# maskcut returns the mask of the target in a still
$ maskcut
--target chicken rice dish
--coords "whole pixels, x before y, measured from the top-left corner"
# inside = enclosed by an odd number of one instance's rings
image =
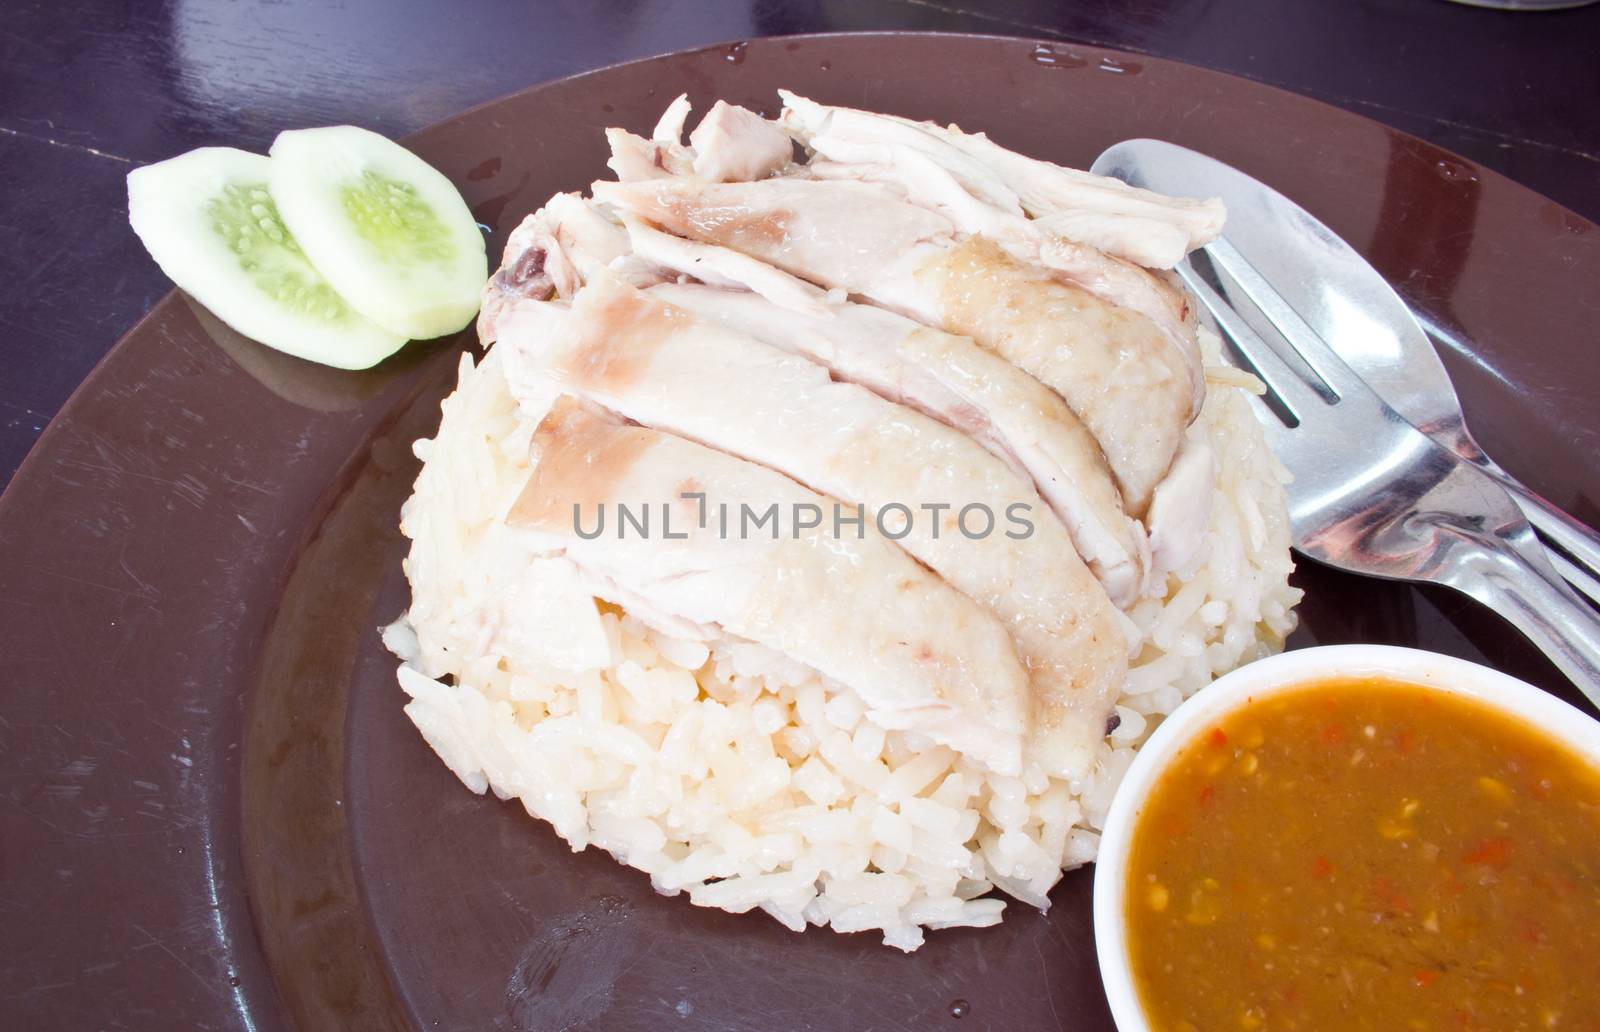
[[[1162,196],[1009,151],[981,134],[784,95],[777,119],[719,101],[686,133],[691,107],[678,97],[648,137],[607,129],[612,178],[551,198],[512,233],[477,320],[484,356],[464,356],[436,435],[415,445],[424,465],[402,514],[412,604],[386,633],[413,724],[468,788],[518,802],[578,851],[593,845],[647,874],[656,891],[734,912],[760,910],[793,930],[872,931],[900,950],[916,950],[928,929],[997,924],[1011,901],[1042,909],[1062,872],[1092,860],[1111,793],[1154,724],[1218,675],[1281,648],[1295,621],[1283,469],[1268,451],[1248,401],[1256,381],[1230,365],[1171,268],[1222,229],[1221,202]]]

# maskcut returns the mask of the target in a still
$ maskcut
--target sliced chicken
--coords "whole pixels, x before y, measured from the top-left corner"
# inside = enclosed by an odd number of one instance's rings
[[[1217,468],[1208,428],[1198,423],[1189,429],[1170,470],[1155,490],[1146,520],[1151,552],[1151,576],[1157,587],[1163,586],[1168,573],[1189,574],[1192,561],[1201,553],[1214,502]]]
[[[651,296],[828,367],[837,378],[862,385],[885,398],[909,406],[966,433],[1029,480],[1067,528],[1078,551],[1116,605],[1126,607],[1141,594],[1148,555],[1142,528],[1127,516],[1099,446],[1059,396],[1020,370],[964,338],[925,327],[881,308],[850,303],[830,306],[817,316],[780,307],[759,294],[692,284],[663,283],[646,291]]]
[[[947,170],[974,199],[1003,212],[1025,215],[1022,199],[1000,172],[942,138],[936,125],[850,108],[823,105],[784,90],[778,91],[784,105],[777,121],[805,148],[827,159],[842,162],[894,166],[897,154],[903,159],[909,151]]]
[[[1170,465],[1187,425],[1196,414],[1193,360],[1150,320],[1017,261],[981,236],[958,242],[951,221],[930,209],[911,204],[880,185],[851,181],[784,179],[708,185],[675,178],[635,183],[594,183],[594,196],[687,237],[745,252],[813,282],[858,294],[931,325],[969,337],[1055,389],[1098,440],[1116,477],[1129,514],[1142,516],[1154,487]]]
[[[1026,482],[964,434],[851,383],[833,381],[825,368],[601,276],[590,280],[570,309],[530,301],[518,306],[500,326],[513,394],[552,380],[562,389],[648,426],[672,431],[781,471],[815,490],[865,507],[868,519],[936,573],[1000,619],[1031,672],[1036,725],[1035,756],[1055,772],[1080,775],[1103,733],[1109,706],[1126,675],[1127,645],[1115,608],[1082,562],[1065,528]]]
[[[579,672],[610,667],[619,662],[594,604],[594,593],[576,568],[564,559],[544,557],[521,562],[510,561],[494,574],[504,578],[492,591],[466,597],[486,599],[482,619],[486,634],[483,651],[466,658],[475,659],[489,651],[519,657],[520,661],[541,664],[553,670]],[[508,533],[507,528],[496,524],[495,529]]]
[[[546,209],[541,209],[524,218],[508,238],[499,269],[491,276],[483,288],[476,328],[481,342],[486,346],[496,340],[498,320],[508,306],[521,299],[546,300],[566,290],[566,297],[576,291],[577,272],[564,256]]]
[[[1050,234],[1040,241],[1038,263],[1051,271],[1057,277],[1105,300],[1140,313],[1168,332],[1191,359],[1196,369],[1204,367],[1196,340],[1198,320],[1193,301],[1174,273],[1152,271],[1129,261],[1111,256],[1099,250]]]
[[[1114,179],[1029,158],[995,144],[984,135],[888,115],[823,105],[780,89],[785,106],[779,120],[802,144],[832,160],[893,165],[895,149],[910,149],[947,170],[971,196],[1007,212],[1026,213],[1062,237],[1151,268],[1170,269],[1190,251],[1217,237],[1226,215],[1221,201],[1175,198],[1131,187]]]
[[[634,255],[643,262],[693,277],[710,286],[752,289],[785,308],[810,317],[826,318],[831,312],[826,295],[816,287],[759,260],[731,249],[690,240],[656,230],[634,217],[624,219]]]
[[[522,299],[572,298],[586,279],[600,269],[609,268],[626,281],[643,287],[659,280],[659,264],[633,256],[633,243],[623,225],[600,210],[598,205],[574,192],[554,195],[543,208],[524,219],[508,238],[501,267],[485,286],[477,326],[480,339],[486,345],[497,339],[497,323],[506,306]]]
[[[831,299],[818,288],[743,253],[662,233],[634,218],[626,218],[628,239],[620,242],[612,235],[623,232],[585,201],[585,209],[571,214],[580,225],[599,221],[591,234],[567,234],[564,259],[588,277],[602,260],[617,263],[629,242],[634,249],[628,259],[655,272],[631,282],[662,282],[652,291],[661,298],[770,344],[820,362],[841,377],[966,432],[1028,479],[1068,529],[1079,552],[1117,605],[1126,606],[1139,596],[1149,556],[1142,528],[1125,514],[1099,446],[1059,396],[1013,366],[967,340],[933,330],[882,309]],[[559,214],[569,209],[565,194],[546,208]],[[670,283],[673,273],[695,277],[701,284]]]
[[[696,176],[709,181],[755,180],[781,170],[793,160],[794,152],[792,141],[776,124],[745,108],[718,100],[689,136],[689,143],[695,155],[692,167]]]
[[[651,133],[651,141],[675,147],[682,146],[685,125],[692,108],[691,104],[686,94],[679,94],[666,108]]]
[[[563,193],[550,198],[543,210],[550,221],[557,242],[577,273],[580,284],[598,270],[631,253],[632,245],[626,230],[619,222],[603,213],[593,202],[575,193]],[[562,293],[567,298],[573,293]]]
[[[945,329],[971,337],[1056,390],[1095,434],[1112,469],[1129,512],[1144,516],[1154,489],[1168,471],[1192,416],[1196,414],[1191,364],[1152,323],[1126,308],[1110,305],[1035,268],[1017,263],[987,239],[973,236],[917,271],[919,286],[941,301],[941,321]]]
[[[566,399],[553,406],[534,435],[534,469],[507,522],[528,529],[548,555],[560,555],[654,609],[770,647],[857,692],[874,721],[887,728],[919,731],[1001,772],[1018,773],[1027,721],[1028,677],[1000,623],[869,528],[861,537],[833,535],[828,526],[807,526],[813,513],[832,513],[833,502],[768,469],[656,430],[619,424]],[[771,533],[723,528],[716,511],[724,503],[733,511],[777,509]],[[649,534],[615,522],[623,505],[651,520]],[[590,536],[602,511],[612,520],[598,536]]]
[[[642,138],[619,128],[607,128],[605,134],[611,155],[606,164],[620,181],[627,182],[690,175],[693,171],[693,154],[685,147],[675,142]],[[663,118],[664,123],[673,114],[670,108]]]
[[[793,160],[793,143],[781,128],[748,109],[719,100],[690,134],[688,147],[683,144],[683,131],[691,108],[686,95],[679,95],[666,109],[647,140],[619,128],[608,128],[605,135],[612,154],[607,163],[621,182],[690,175],[707,181],[744,180],[758,179],[779,170]]]
[[[914,269],[952,246],[957,238],[951,221],[936,212],[907,203],[880,185],[853,181],[826,181],[789,177],[741,183],[707,184],[680,177],[637,182],[596,182],[591,186],[595,199],[640,216],[682,236],[742,251],[805,279],[857,293],[893,295],[895,283],[909,290]],[[931,299],[905,295],[898,302],[932,319],[937,317],[937,305]],[[897,302],[893,296],[873,299],[894,306]]]
[[[968,194],[948,171],[917,151],[892,144],[893,165],[813,162],[806,167],[809,174],[823,179],[857,179],[889,186],[915,204],[928,207],[947,217],[962,236],[983,236],[995,242],[1018,261],[1048,269],[1053,276],[1108,302],[1142,314],[1167,334],[1188,360],[1195,411],[1204,403],[1205,380],[1197,339],[1197,320],[1186,290],[1170,273],[1160,274],[1052,233],[1038,221],[993,206]]]
[[[784,114],[791,128],[817,155],[796,174],[817,178],[855,179],[887,185],[913,203],[933,209],[948,218],[961,235],[986,235],[1023,263],[1041,264],[1068,282],[1110,302],[1142,313],[1167,332],[1189,359],[1197,409],[1203,401],[1205,385],[1191,300],[1174,277],[1152,274],[1148,269],[1057,233],[1049,222],[1028,218],[1019,199],[993,171],[941,138],[938,127],[848,109],[826,108],[787,94],[792,105]],[[787,162],[791,144],[772,124],[741,108],[730,108],[722,121],[735,122],[749,136],[766,138],[771,161],[753,163],[754,172],[741,173],[732,169],[733,162],[717,162],[717,175],[707,175],[706,154],[698,140],[718,118],[720,108],[715,108],[690,139],[695,144],[694,171],[699,178],[724,181],[757,179]],[[681,96],[669,108],[656,130],[655,140],[676,142],[687,109]],[[704,134],[707,144],[727,138],[730,133]],[[976,193],[964,184],[977,182]]]

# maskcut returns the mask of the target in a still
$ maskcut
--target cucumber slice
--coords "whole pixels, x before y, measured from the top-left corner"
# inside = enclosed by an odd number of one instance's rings
[[[314,264],[351,306],[377,325],[418,339],[456,332],[473,320],[488,273],[485,241],[460,194],[445,176],[399,145],[375,133],[348,125],[281,132],[271,147],[271,191],[285,222]]]
[[[132,227],[166,276],[237,331],[275,349],[322,364],[349,369],[368,368],[402,347],[407,338],[372,324],[352,310],[319,274],[284,228],[268,191],[269,158],[230,148],[202,148],[166,161],[136,169],[128,175],[129,217]]]

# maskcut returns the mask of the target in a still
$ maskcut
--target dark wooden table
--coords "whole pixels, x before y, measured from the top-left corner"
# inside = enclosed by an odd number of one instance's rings
[[[63,0],[57,3],[9,1],[0,8],[0,484],[7,482],[49,419],[104,353],[169,286],[127,227],[123,179],[128,169],[199,145],[228,144],[262,151],[280,128],[351,121],[396,136],[527,84],[654,53],[753,36],[819,31],[921,29],[1063,38],[1177,58],[1296,90],[1405,129],[1518,179],[1592,220],[1600,218],[1600,6],[1552,13],[1505,13],[1434,0],[786,0],[533,3],[526,0],[262,0]]]

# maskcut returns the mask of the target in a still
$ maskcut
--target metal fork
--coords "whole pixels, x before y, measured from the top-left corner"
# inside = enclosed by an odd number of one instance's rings
[[[1417,430],[1376,394],[1270,286],[1262,275],[1223,237],[1194,254],[1177,270],[1239,356],[1268,386],[1258,412],[1273,450],[1295,476],[1288,489],[1294,546],[1311,559],[1351,572],[1389,579],[1446,584],[1498,612],[1538,646],[1591,701],[1600,706],[1600,621],[1553,569],[1524,515],[1498,482]],[[1262,335],[1276,336],[1307,368],[1295,368]]]

